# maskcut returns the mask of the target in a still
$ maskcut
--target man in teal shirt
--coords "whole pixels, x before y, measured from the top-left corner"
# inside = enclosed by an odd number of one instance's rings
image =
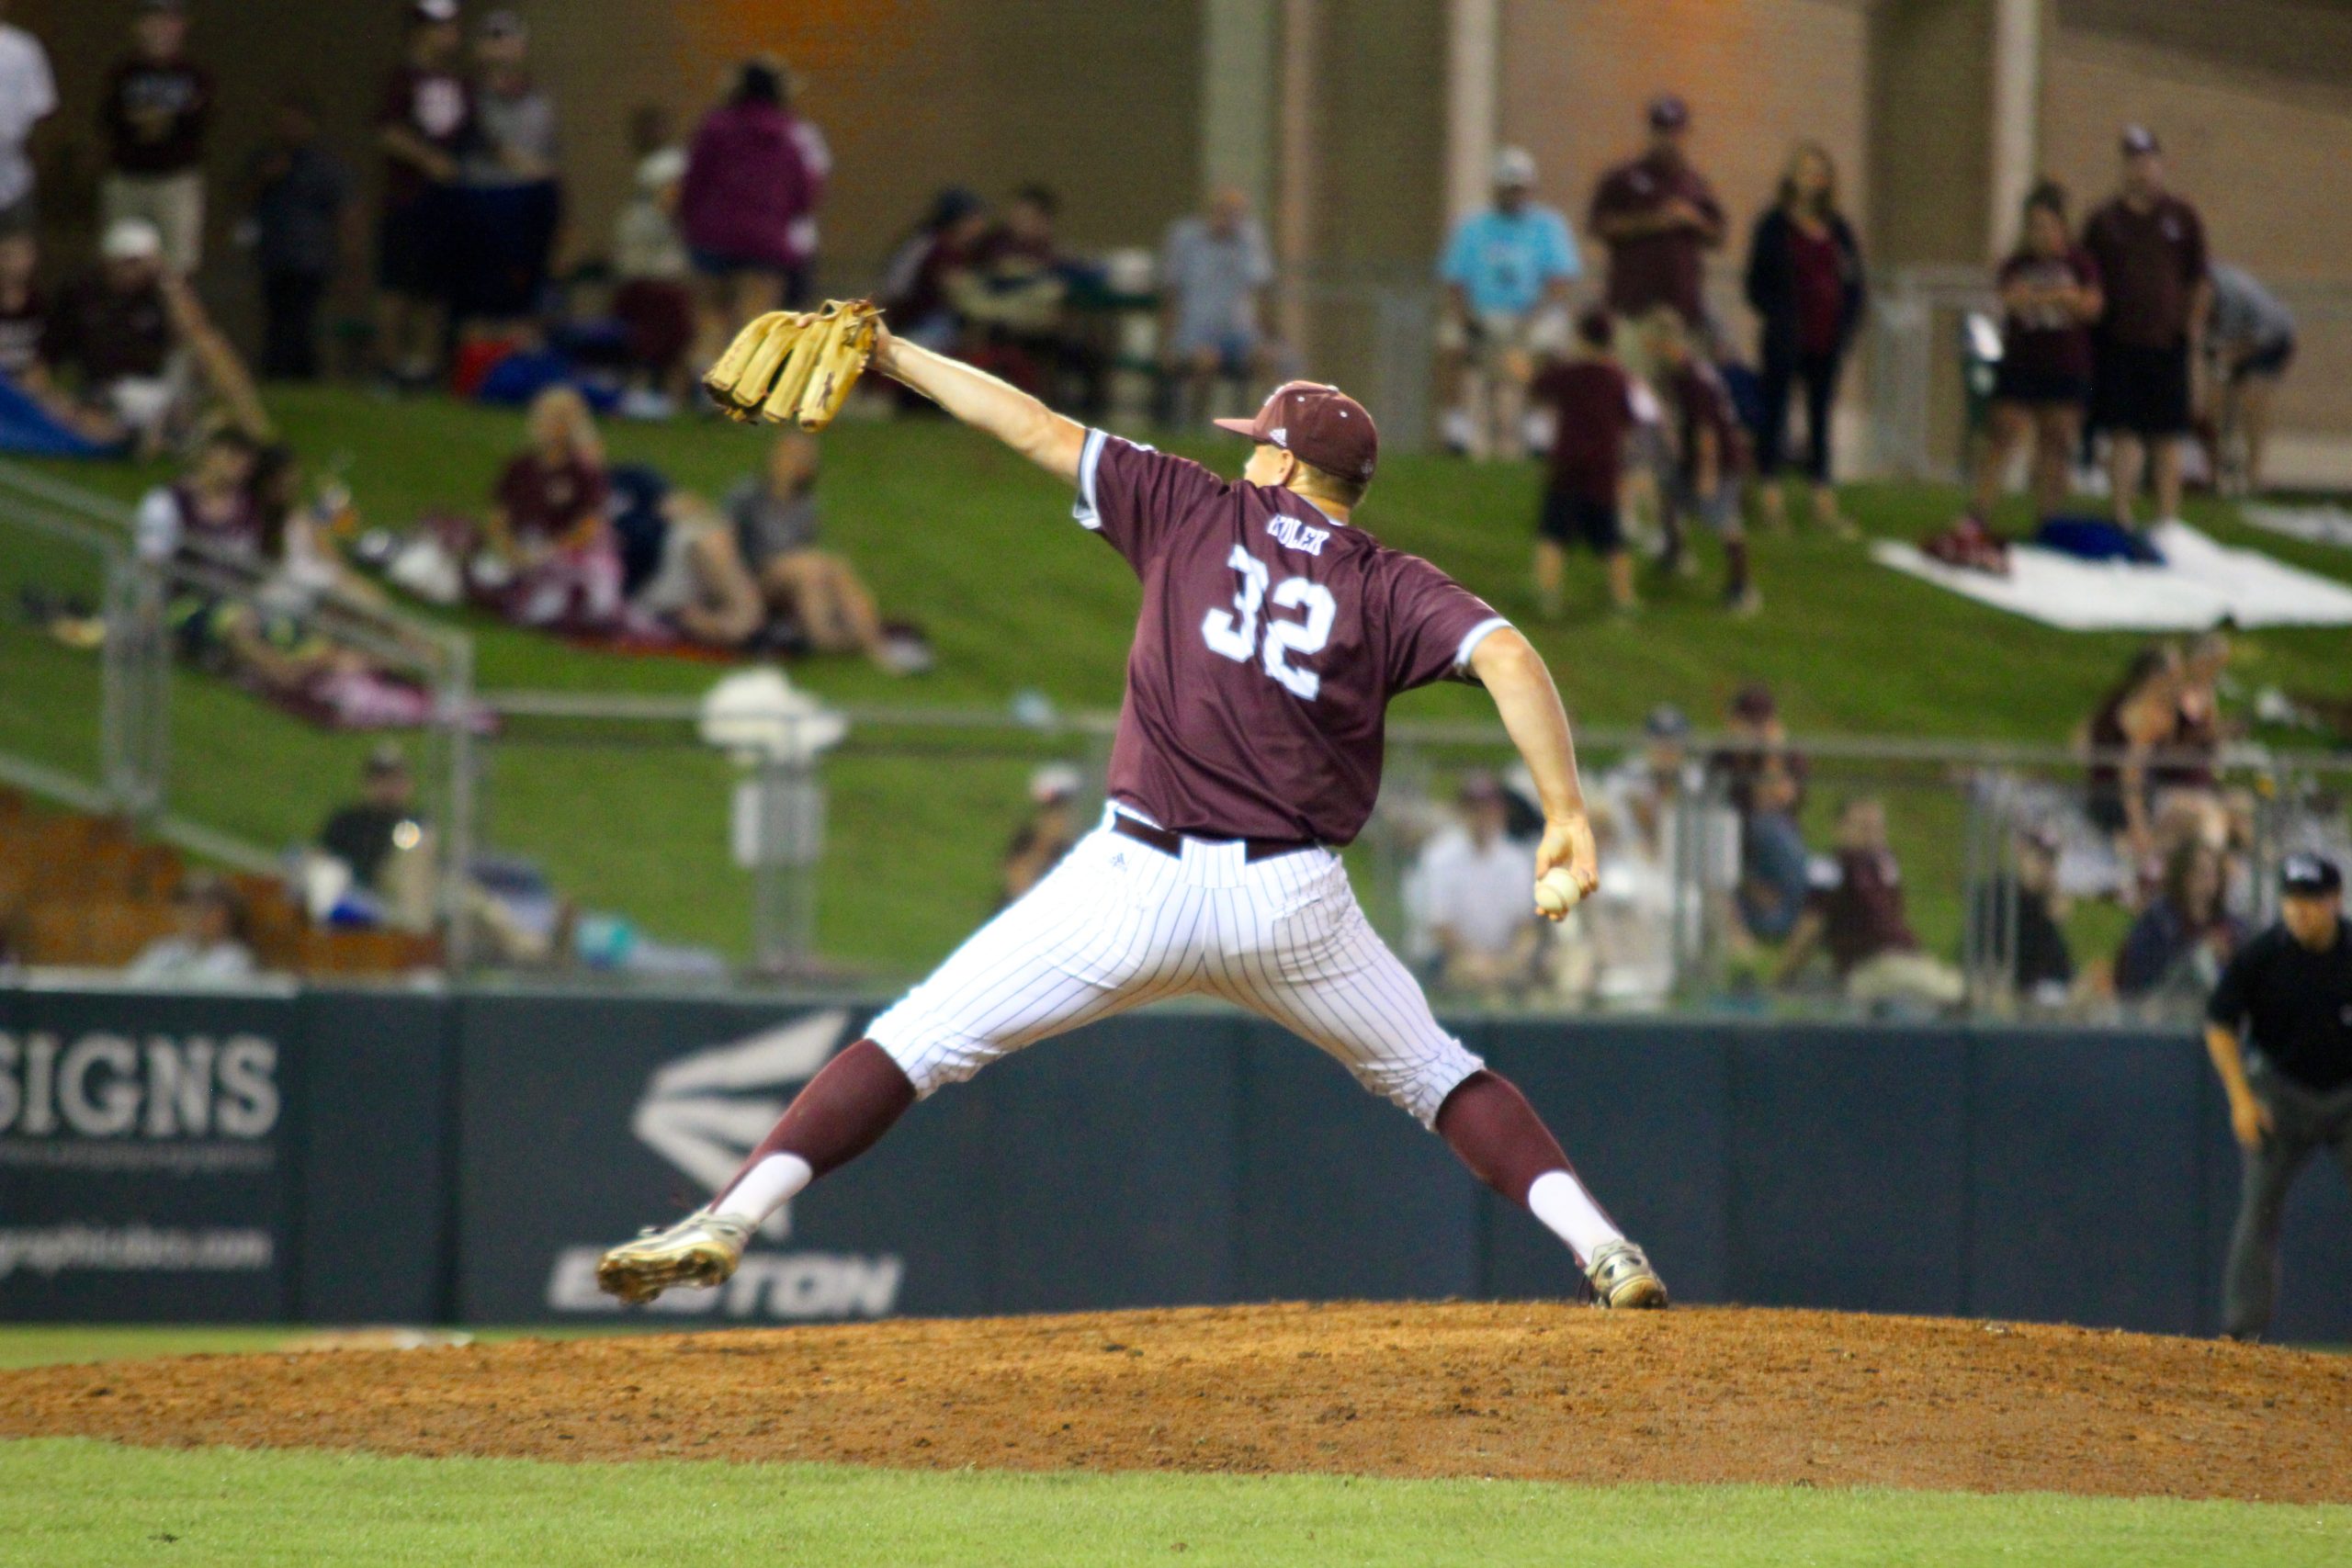
[[[1445,378],[1453,399],[1446,434],[1449,446],[1473,456],[1523,455],[1525,392],[1537,356],[1564,347],[1567,286],[1581,275],[1581,263],[1566,221],[1558,210],[1532,200],[1536,165],[1525,150],[1507,146],[1496,155],[1493,207],[1458,221],[1438,271],[1445,288],[1445,312],[1439,335]]]

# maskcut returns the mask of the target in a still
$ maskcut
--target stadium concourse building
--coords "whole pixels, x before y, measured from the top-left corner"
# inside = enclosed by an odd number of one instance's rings
[[[728,62],[763,49],[789,59],[838,157],[839,177],[825,216],[823,284],[859,290],[937,186],[963,181],[999,197],[1019,181],[1043,180],[1064,193],[1063,241],[1083,252],[1156,244],[1168,221],[1216,184],[1237,184],[1256,199],[1295,277],[1284,313],[1312,367],[1365,389],[1427,357],[1426,300],[1417,298],[1449,219],[1480,200],[1491,149],[1521,144],[1538,159],[1540,196],[1580,220],[1595,179],[1638,146],[1642,103],[1669,88],[1693,107],[1693,151],[1741,231],[1717,263],[1712,291],[1725,320],[1744,328],[1733,271],[1747,221],[1766,204],[1792,142],[1816,140],[1833,153],[1873,269],[1940,268],[1972,280],[2011,239],[2017,200],[2039,174],[2058,177],[2086,208],[2114,186],[2116,129],[2143,121],[2163,135],[2177,183],[2203,210],[2216,254],[2285,289],[2304,321],[2300,359],[2280,400],[2273,468],[2283,480],[2352,479],[2352,207],[2333,197],[2352,148],[2352,6],[2319,0],[523,0],[537,70],[560,102],[574,249],[594,254],[628,192],[627,124],[639,105],[664,104],[684,125],[715,95]],[[402,27],[400,0],[197,4],[194,49],[220,79],[220,118],[210,149],[213,190],[225,195],[289,84],[322,101],[334,143],[373,177],[368,125]],[[87,236],[99,82],[124,45],[127,7],[69,0],[17,0],[10,17],[49,43],[66,108],[40,137],[44,216],[68,245]],[[216,198],[208,289],[232,317],[248,281],[225,237],[238,212]],[[1868,399],[1866,357],[1847,417]],[[1401,435],[1415,410],[1381,410]]]

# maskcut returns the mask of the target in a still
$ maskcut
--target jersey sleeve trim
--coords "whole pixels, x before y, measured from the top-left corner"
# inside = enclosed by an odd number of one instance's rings
[[[1100,532],[1102,526],[1095,490],[1097,469],[1108,435],[1102,429],[1091,429],[1086,434],[1077,477],[1077,494],[1072,512],[1074,521],[1090,531]]]
[[[1473,626],[1459,645],[1454,660],[1454,668],[1458,671],[1467,670],[1476,648],[1493,632],[1502,629],[1510,629],[1510,624],[1505,617],[1494,616]]]

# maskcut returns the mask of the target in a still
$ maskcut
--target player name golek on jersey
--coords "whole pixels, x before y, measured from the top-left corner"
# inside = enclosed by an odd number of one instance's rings
[[[1396,694],[1462,672],[1479,638],[1508,623],[1430,563],[1385,547],[1291,491],[1224,480],[1200,465],[1094,430],[1083,447],[1075,518],[1115,547],[1138,574],[1144,591],[1109,776],[1111,798],[1164,828],[1196,836],[1351,842],[1373,809],[1381,777],[1385,705]]]

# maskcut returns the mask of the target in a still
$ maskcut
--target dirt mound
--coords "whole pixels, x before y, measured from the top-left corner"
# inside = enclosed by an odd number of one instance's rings
[[[2352,1359],[2223,1344],[2030,1325],[1721,1308],[1622,1315],[1541,1303],[1413,1305],[1350,1303],[953,1321],[319,1354],[209,1357],[0,1372],[0,1436],[84,1434],[139,1444],[330,1447],[431,1455],[837,1461],[898,1466],[1508,1476],[1579,1481],[1748,1482],[2352,1501]]]

